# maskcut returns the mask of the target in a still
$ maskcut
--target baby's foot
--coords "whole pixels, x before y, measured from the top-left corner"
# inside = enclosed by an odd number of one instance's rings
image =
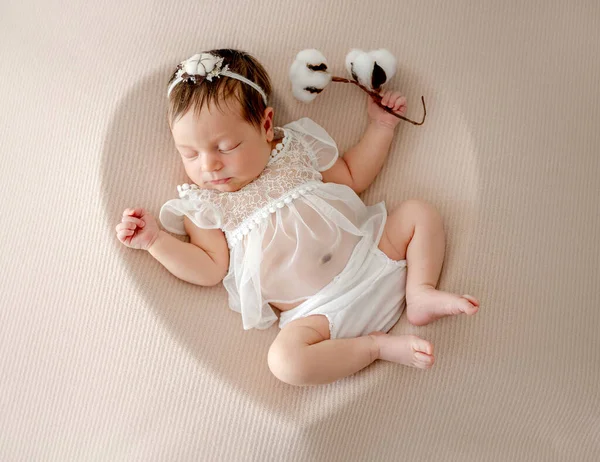
[[[396,336],[383,333],[384,332],[376,331],[368,334],[374,338],[379,347],[379,355],[378,359],[381,359],[405,365],[423,369],[428,369],[434,364],[433,349],[433,345],[429,342],[413,335],[404,335]]]
[[[408,321],[415,326],[420,326],[425,325],[442,317],[464,313],[468,315],[473,315],[479,310],[479,301],[470,295],[459,296],[459,295],[437,290],[430,286],[424,286],[407,294],[406,298],[407,304],[406,308]]]

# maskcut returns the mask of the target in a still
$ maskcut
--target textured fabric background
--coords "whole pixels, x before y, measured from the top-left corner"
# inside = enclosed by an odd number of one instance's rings
[[[280,1],[111,1],[3,0],[0,10],[0,254],[2,264],[0,326],[0,459],[4,461],[175,461],[455,461],[593,461],[600,455],[600,242],[600,60],[600,4],[595,0],[555,1]],[[478,316],[446,318],[423,328],[409,325],[404,315],[391,333],[415,333],[435,343],[436,365],[426,372],[379,361],[353,376],[325,387],[295,388],[277,381],[267,368],[267,350],[279,330],[242,331],[240,316],[227,308],[224,287],[200,288],[176,279],[146,252],[128,249],[116,240],[114,229],[125,206],[142,206],[157,214],[163,202],[176,196],[176,184],[186,181],[166,125],[166,84],[175,65],[194,53],[216,47],[242,48],[259,58],[273,78],[276,125],[307,116],[326,128],[344,152],[359,140],[367,124],[366,95],[353,85],[332,84],[309,106],[293,99],[287,72],[298,50],[315,47],[324,53],[335,75],[345,76],[344,58],[351,48],[388,48],[398,59],[399,69],[390,86],[408,96],[408,118],[421,120],[423,94],[429,115],[421,128],[401,121],[384,170],[362,197],[368,205],[385,199],[389,210],[412,196],[432,202],[445,218],[448,243],[440,289],[476,295],[482,302]]]

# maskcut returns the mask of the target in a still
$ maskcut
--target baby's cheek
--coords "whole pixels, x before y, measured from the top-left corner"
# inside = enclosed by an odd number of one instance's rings
[[[262,162],[260,159],[255,156],[250,156],[242,161],[235,162],[230,166],[232,170],[240,175],[258,177],[262,172],[266,166],[266,163]]]

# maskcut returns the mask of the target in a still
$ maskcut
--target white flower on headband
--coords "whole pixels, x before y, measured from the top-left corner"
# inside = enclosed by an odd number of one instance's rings
[[[213,77],[219,77],[220,74],[228,70],[228,65],[222,67],[223,59],[222,57],[218,57],[209,53],[202,53],[200,54],[196,54],[181,63],[179,71],[177,73],[177,77],[182,77],[183,74],[187,74],[196,84],[196,80],[195,76],[200,76],[204,77],[211,82]]]

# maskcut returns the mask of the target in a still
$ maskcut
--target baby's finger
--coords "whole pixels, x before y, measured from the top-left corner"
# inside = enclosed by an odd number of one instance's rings
[[[382,105],[387,106],[389,102],[390,94],[390,92],[386,91],[383,96],[381,102]]]
[[[399,91],[388,91],[386,95],[387,97],[386,101],[386,105],[391,108],[393,108],[399,99],[401,99],[402,95]]]
[[[406,105],[404,104],[396,104],[393,109],[396,112],[405,112],[406,110]]]
[[[120,230],[137,229],[135,228],[139,226],[134,222],[130,221],[126,221],[124,220],[117,226],[117,230]]]
[[[128,208],[123,212],[123,216],[142,216],[144,211],[142,208]]]
[[[125,223],[128,222],[132,223],[141,227],[145,226],[145,222],[142,220],[138,218],[130,216],[124,216],[121,221]]]
[[[394,108],[396,110],[398,110],[401,106],[405,106],[407,102],[407,101],[406,97],[400,96],[402,97],[397,97],[399,98],[395,101]]]
[[[131,237],[129,236],[128,236],[123,233],[119,233],[118,235],[117,233],[117,237],[120,242],[125,243]]]

